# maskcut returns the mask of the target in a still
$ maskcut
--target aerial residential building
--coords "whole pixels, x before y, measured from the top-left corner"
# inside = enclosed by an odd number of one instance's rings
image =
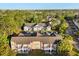
[[[52,16],[47,16],[47,20],[50,21],[52,20]]]
[[[46,24],[44,23],[40,23],[36,25],[35,25],[33,29],[35,30],[33,31],[39,31],[45,28],[46,26]]]
[[[14,50],[16,51],[14,52],[21,53],[27,53],[31,50],[34,49],[38,49],[42,50],[47,51],[50,53],[51,53],[52,50],[56,50],[56,45],[58,44],[55,44],[55,42],[62,39],[63,38],[59,35],[55,36],[43,36],[39,33],[37,33],[37,36],[27,36],[29,37],[23,36],[13,36],[11,39],[11,49]],[[49,51],[50,51],[51,52],[49,52]]]
[[[29,23],[25,24],[25,26],[23,28],[24,31],[32,31],[33,27],[35,24],[36,23]]]

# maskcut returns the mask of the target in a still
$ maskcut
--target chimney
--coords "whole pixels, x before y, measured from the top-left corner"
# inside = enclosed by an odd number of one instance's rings
[[[37,33],[37,37],[41,36],[41,35],[38,31]]]

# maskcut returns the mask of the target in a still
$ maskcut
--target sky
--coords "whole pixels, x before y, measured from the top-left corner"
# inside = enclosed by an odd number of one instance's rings
[[[0,9],[79,9],[79,3],[0,3]]]

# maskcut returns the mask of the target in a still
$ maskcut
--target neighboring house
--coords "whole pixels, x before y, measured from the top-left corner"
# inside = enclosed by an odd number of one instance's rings
[[[11,39],[11,49],[14,50],[16,51],[14,52],[21,53],[28,53],[30,50],[35,49],[39,49],[50,52],[50,54],[52,50],[56,50],[56,46],[55,41],[63,39],[62,38],[62,37],[58,35],[56,36],[51,37],[53,36],[42,36],[38,33],[37,32],[37,36],[32,36],[28,37],[24,36],[25,37],[21,36],[13,37]]]
[[[51,27],[48,23],[48,26],[47,23],[37,23],[39,24],[31,23],[27,23],[23,28],[24,31],[41,31],[42,29],[46,29],[47,31],[51,31]]]
[[[50,21],[52,20],[52,16],[47,16],[47,20]]]
[[[45,28],[46,26],[46,24],[44,23],[40,23],[36,25],[35,25],[33,29],[35,31],[39,31]]]
[[[24,29],[24,31],[28,31],[33,29],[29,26],[25,26]]]
[[[24,29],[23,27],[24,31],[31,31],[32,30],[34,25],[36,24],[34,23],[27,23],[26,25],[25,23]]]
[[[47,31],[51,31],[51,26],[49,24],[46,28]]]

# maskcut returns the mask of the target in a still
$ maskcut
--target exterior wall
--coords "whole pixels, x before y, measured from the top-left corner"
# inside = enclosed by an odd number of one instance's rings
[[[12,42],[11,41],[11,46],[12,50],[16,50],[16,43]]]
[[[49,46],[49,44],[44,44],[44,48],[48,48]]]
[[[28,51],[31,49],[37,49],[48,50],[52,50],[53,48],[56,49],[56,45],[53,44],[55,40],[59,40],[59,38],[62,39],[62,37],[61,36],[53,37],[41,37],[37,36],[39,37],[12,37],[11,42],[11,46],[12,50],[23,51],[23,52]],[[21,48],[18,47],[21,45]],[[23,39],[24,39],[24,40],[23,41]],[[47,41],[46,42],[46,40],[47,40]],[[16,45],[16,43],[17,43],[17,44]],[[50,44],[49,45],[49,43],[50,43]]]
[[[28,48],[28,44],[17,44],[16,47],[16,51],[14,52],[21,53],[29,53],[27,52],[31,50]]]
[[[24,31],[28,31],[29,29],[29,28],[25,26],[24,29]]]
[[[39,49],[46,50],[44,51],[50,53],[52,52],[51,51],[56,49],[56,45],[51,46],[53,45],[51,44],[45,44],[39,41],[32,41],[34,42],[30,42],[30,44],[17,44],[17,45],[13,42],[12,41],[12,45],[11,45],[13,50],[15,50],[15,52],[22,53],[27,53],[32,49]],[[49,51],[50,51],[50,52],[49,52]]]
[[[24,31],[31,31],[33,29],[31,27],[25,26],[24,29]]]
[[[34,41],[29,44],[31,49],[41,49],[43,45],[40,41]]]
[[[54,43],[50,44],[44,44],[44,50],[47,50],[45,51],[50,50],[51,51],[53,49],[52,44]]]
[[[27,44],[23,44],[23,47],[26,48],[29,46]]]
[[[13,50],[17,48],[15,46],[17,45],[13,42],[11,42],[11,46],[12,50]]]
[[[43,27],[41,26],[36,26],[35,28],[34,26],[34,31],[39,31],[43,29]]]
[[[17,52],[21,52],[23,50],[29,51],[27,50],[32,49],[43,49],[44,47],[42,42],[38,41],[32,41],[34,42],[30,42],[30,44],[17,44],[13,42],[12,41],[11,46],[12,50],[16,50]]]

